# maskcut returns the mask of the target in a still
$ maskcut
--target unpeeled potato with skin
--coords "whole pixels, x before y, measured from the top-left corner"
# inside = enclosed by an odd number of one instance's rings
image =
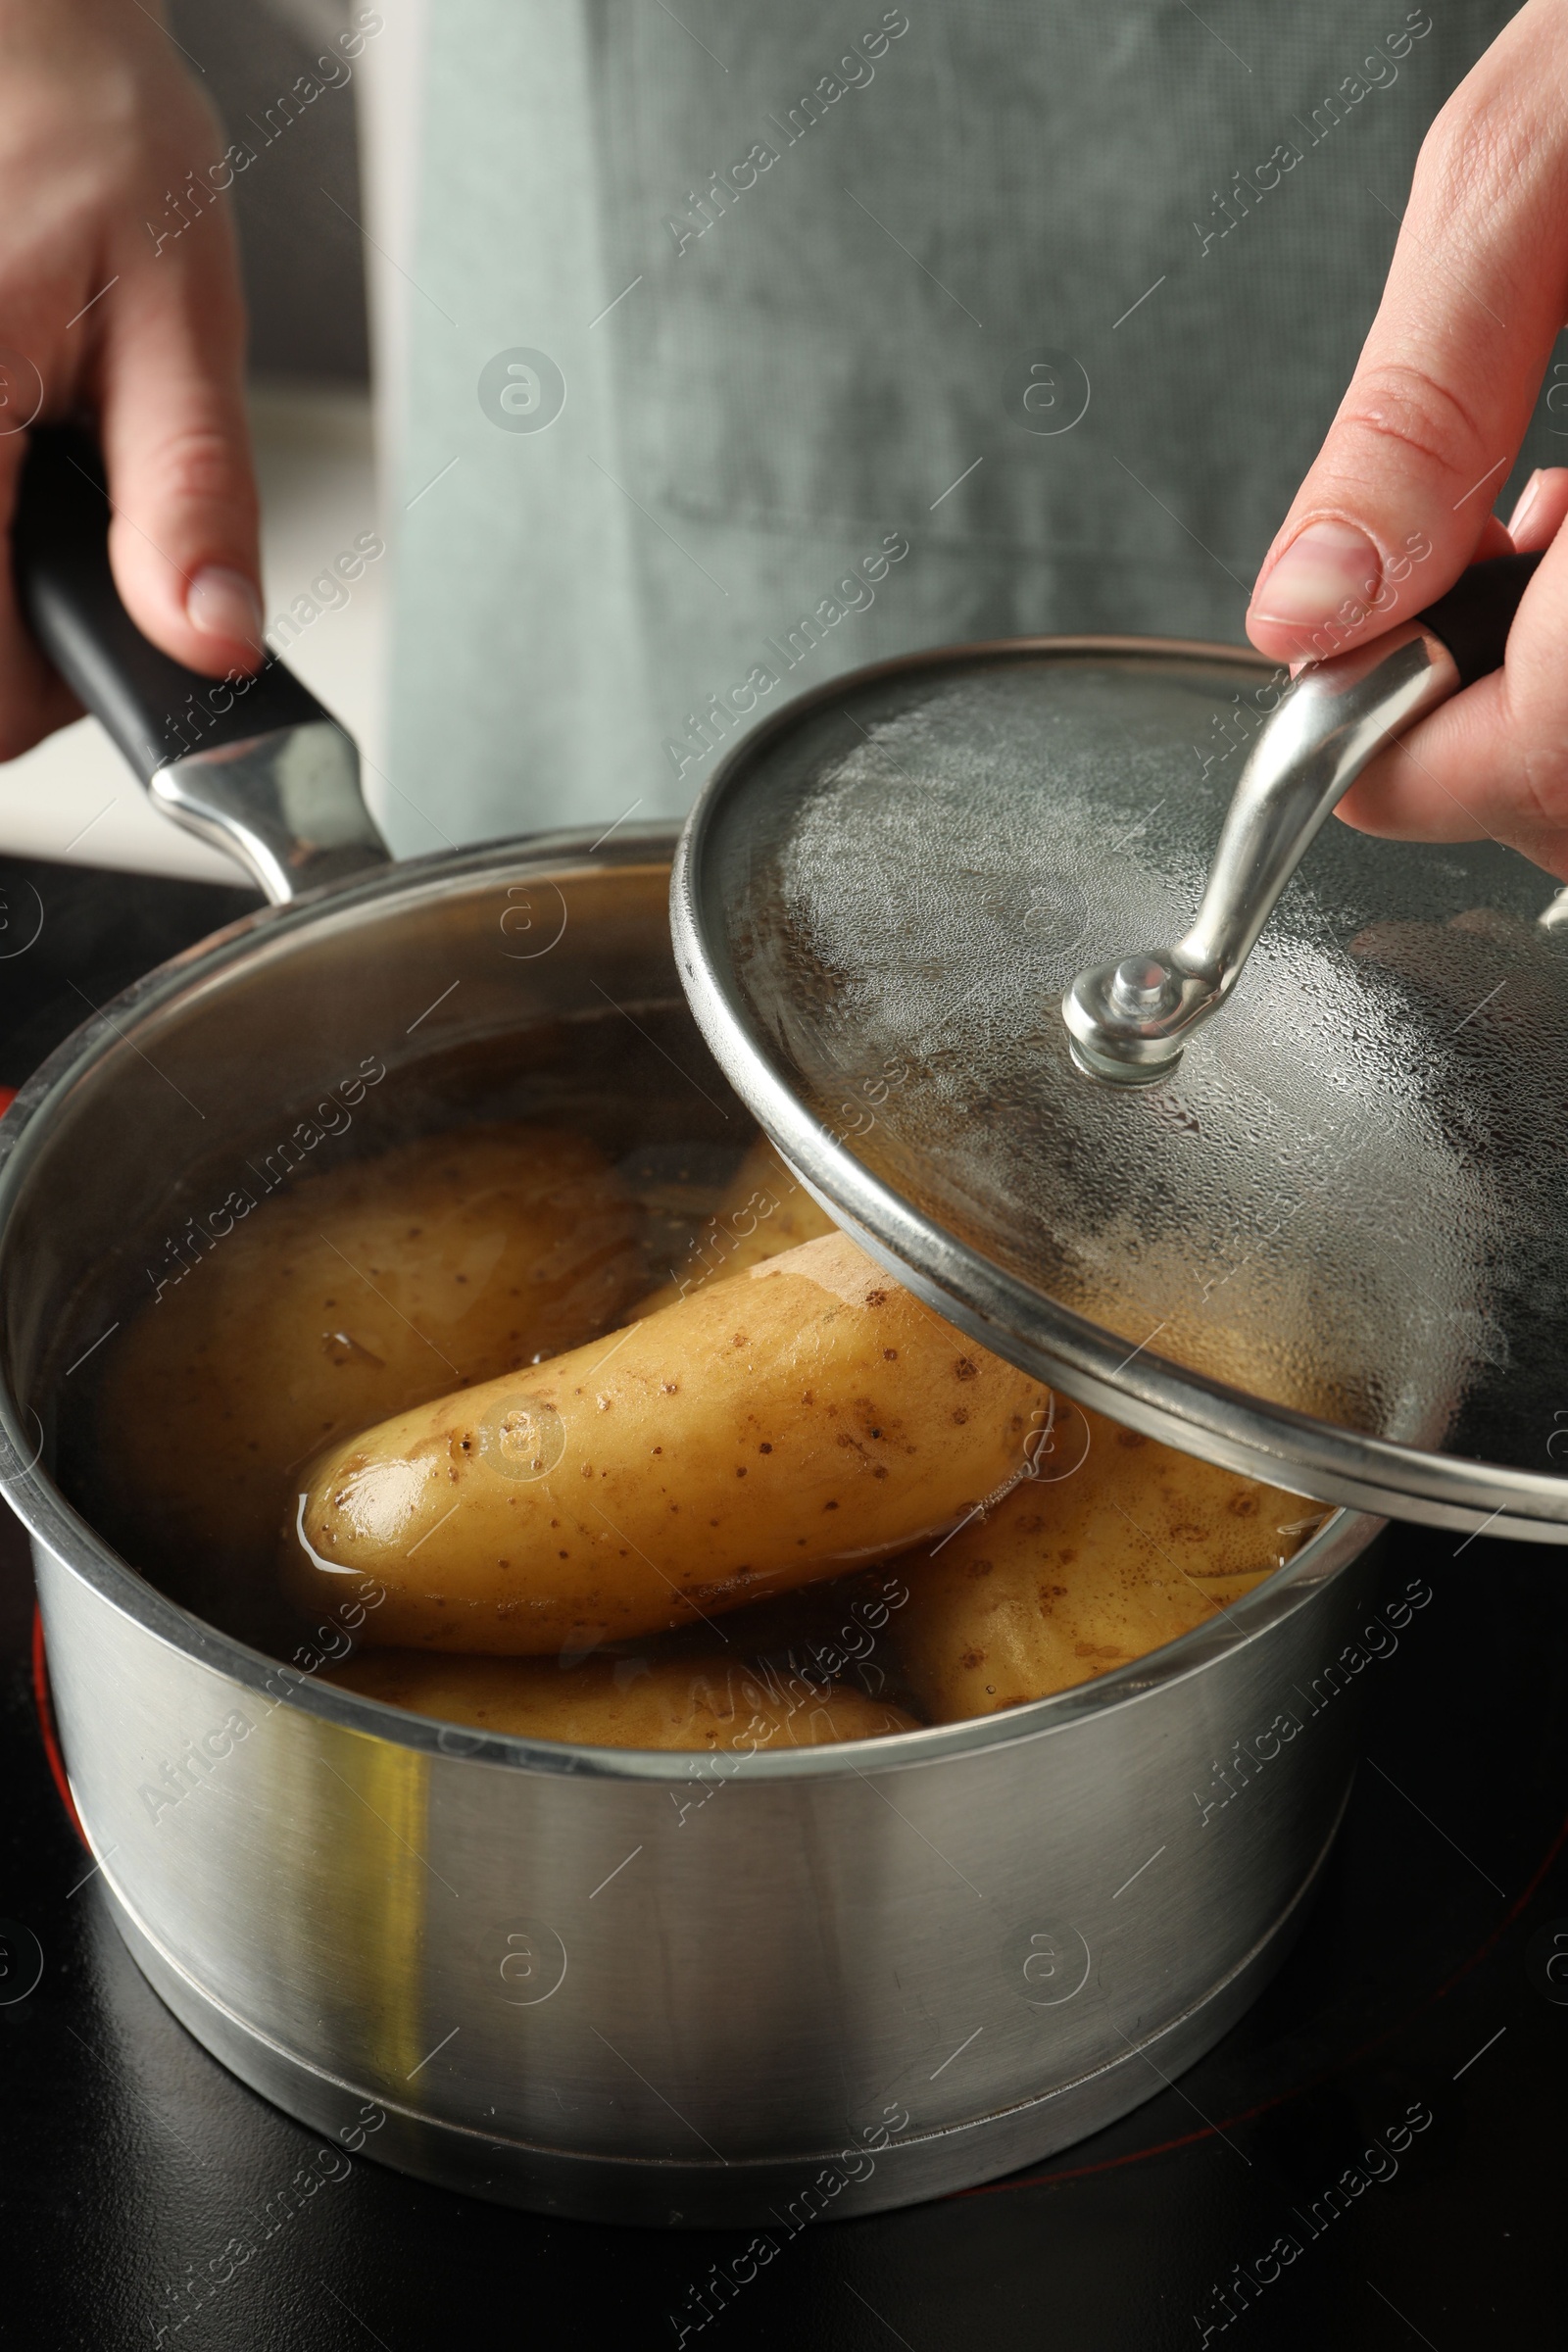
[[[314,1610],[327,1600],[341,1573],[371,1575],[386,1589],[376,1634],[391,1644],[539,1654],[663,1630],[884,1555],[954,1522],[1018,1473],[1048,1397],[1039,1385],[938,1321],[842,1234],[829,1235],[692,1296],[608,1342],[572,1351],[523,1378],[498,1381],[395,1417],[315,1464],[284,1549],[290,1595]]]
[[[876,1737],[917,1727],[910,1714],[841,1684],[790,1690],[716,1652],[657,1662],[597,1657],[567,1668],[554,1660],[515,1657],[433,1656],[426,1652],[370,1652],[336,1669],[330,1679],[340,1686],[422,1715],[491,1733],[581,1744],[669,1750],[719,1750],[741,1754],[770,1748],[809,1746]]]
[[[673,1303],[712,1282],[748,1271],[756,1264],[837,1230],[831,1218],[787,1167],[764,1135],[757,1137],[712,1214],[691,1243],[690,1263],[639,1303],[638,1313],[646,1315]]]
[[[994,1511],[970,1524],[932,1556],[914,1552],[896,1563],[910,1592],[900,1621],[899,1645],[907,1685],[936,1723],[983,1715],[1082,1683],[1153,1650],[1217,1614],[1287,1559],[1325,1513],[1300,1497],[1201,1462],[1060,1399],[1054,1446],[1041,1451],[1042,1476],[1020,1483]],[[1049,1471],[1072,1461],[1087,1426],[1090,1444],[1080,1467],[1054,1480]]]
[[[492,1125],[423,1139],[297,1182],[264,1201],[135,1320],[107,1366],[98,1416],[109,1483],[159,1542],[214,1565],[271,1559],[292,1477],[325,1444],[425,1398],[576,1344],[615,1320],[638,1286],[637,1215],[596,1146],[576,1134],[520,1125]]]

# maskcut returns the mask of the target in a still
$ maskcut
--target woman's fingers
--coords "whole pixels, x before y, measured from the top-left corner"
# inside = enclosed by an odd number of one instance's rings
[[[1520,553],[1538,553],[1550,545],[1568,513],[1568,467],[1538,468],[1529,479],[1516,504],[1506,528],[1513,548]]]
[[[1293,663],[1333,655],[1416,614],[1450,587],[1467,563],[1507,551],[1545,552],[1514,620],[1504,666],[1427,717],[1370,765],[1339,808],[1346,821],[1374,833],[1444,842],[1492,836],[1568,879],[1568,467],[1538,470],[1517,503],[1509,535],[1490,511],[1521,442],[1548,356],[1568,310],[1568,8],[1559,0],[1529,0],[1456,92],[1424,143],[1385,295],[1346,400],[1257,579],[1248,630],[1260,650]]]
[[[1562,880],[1568,876],[1568,531],[1552,539],[1519,608],[1509,638],[1505,666],[1444,705],[1371,763],[1340,805],[1339,814],[1361,831],[1439,842],[1492,837],[1523,853]],[[1524,537],[1568,502],[1568,471],[1549,469],[1534,506],[1520,519]]]
[[[1455,92],[1424,143],[1384,297],[1346,399],[1260,572],[1247,625],[1254,644],[1280,661],[1321,658],[1381,632],[1445,592],[1476,552],[1494,500],[1517,452],[1568,298],[1568,11],[1559,0],[1530,0]]]
[[[78,416],[101,433],[114,511],[109,549],[119,589],[141,630],[170,656],[208,674],[254,669],[263,657],[256,510],[242,393],[243,326],[232,234],[213,167],[225,143],[217,120],[180,68],[153,7],[0,6],[0,351],[24,355],[30,413],[0,412],[0,530],[8,529],[25,442],[32,410],[46,422]],[[73,713],[75,706],[24,628],[0,547],[0,758],[13,758]]]
[[[113,510],[110,548],[116,582],[141,630],[174,660],[209,674],[254,670],[264,657],[256,495],[243,396],[243,325],[226,220],[210,214],[192,229],[189,253],[144,259],[103,327],[101,429]]]

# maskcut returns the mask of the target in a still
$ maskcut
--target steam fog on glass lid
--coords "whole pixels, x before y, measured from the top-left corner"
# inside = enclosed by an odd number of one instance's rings
[[[1162,1085],[1112,1090],[1074,1068],[1058,1004],[1081,967],[1181,936],[1193,918],[1247,748],[1277,695],[1265,664],[1223,649],[1060,641],[935,655],[843,680],[779,715],[718,771],[688,830],[674,885],[678,956],[701,1022],[728,1076],[796,1164],[847,1219],[994,1347],[1159,1435],[1309,1493],[1465,1526],[1497,1511],[1500,1531],[1568,1536],[1568,1494],[1546,1449],[1565,1384],[1561,1169],[1568,1141],[1568,942],[1538,923],[1553,885],[1523,858],[1489,843],[1433,847],[1378,842],[1331,823],[1308,850],[1230,999]]]

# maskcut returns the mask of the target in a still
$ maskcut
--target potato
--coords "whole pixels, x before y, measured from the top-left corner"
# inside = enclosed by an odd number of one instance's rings
[[[615,1319],[640,1283],[636,1215],[596,1146],[575,1134],[499,1124],[421,1140],[295,1183],[253,1210],[133,1322],[106,1368],[98,1414],[105,1465],[119,1509],[177,1555],[231,1570],[247,1561],[268,1570],[294,1475],[325,1444],[460,1384],[487,1379],[590,1337]]]
[[[716,1650],[703,1655],[659,1661],[595,1657],[570,1667],[552,1660],[489,1656],[432,1656],[427,1652],[372,1651],[336,1669],[330,1679],[343,1687],[423,1715],[486,1731],[581,1744],[671,1750],[715,1748],[742,1754],[769,1746],[807,1746],[869,1738],[917,1727],[910,1714],[841,1684],[790,1689]]]
[[[1087,1427],[1091,1444],[1079,1469],[1057,1480],[1043,1476],[1019,1484],[994,1511],[972,1523],[931,1556],[914,1552],[895,1564],[910,1591],[897,1637],[907,1686],[935,1722],[949,1722],[1001,1710],[1091,1679],[1162,1645],[1217,1613],[1287,1559],[1324,1513],[1301,1497],[1202,1463],[1075,1405],[1057,1400],[1057,1446],[1042,1462],[1071,1462]]]
[[[512,1376],[396,1416],[315,1464],[284,1548],[286,1587],[309,1608],[322,1606],[343,1572],[372,1575],[388,1590],[376,1632],[391,1644],[539,1654],[662,1630],[878,1557],[956,1521],[1018,1473],[1045,1390],[940,1322],[843,1235],[831,1234],[699,1292],[606,1342],[575,1350],[522,1378]]]
[[[758,1136],[710,1219],[693,1238],[686,1263],[672,1271],[671,1279],[639,1303],[638,1313],[644,1315],[657,1311],[714,1280],[742,1273],[768,1258],[837,1230],[832,1220],[782,1161],[764,1134]]]

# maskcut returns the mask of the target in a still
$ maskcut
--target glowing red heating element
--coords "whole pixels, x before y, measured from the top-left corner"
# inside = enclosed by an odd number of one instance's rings
[[[41,1613],[34,1606],[31,1652],[33,1692],[46,1758],[58,1793],[73,1828],[85,1848],[88,1842],[75,1808],[56,1729],[49,1682]]]

